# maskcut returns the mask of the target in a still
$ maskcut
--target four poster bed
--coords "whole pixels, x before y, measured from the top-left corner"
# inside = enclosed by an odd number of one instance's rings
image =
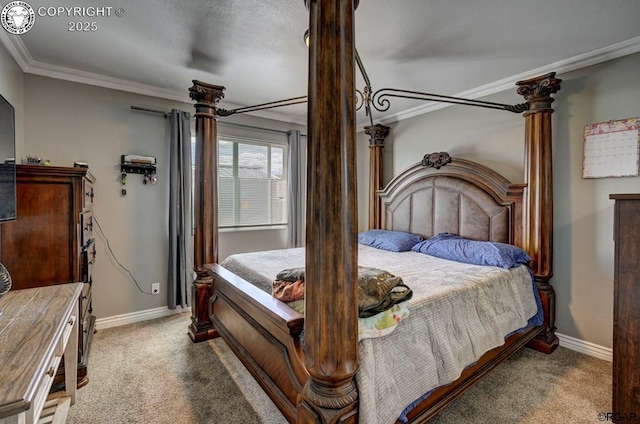
[[[189,92],[196,103],[195,269],[198,275],[193,285],[191,339],[200,341],[219,336],[223,338],[290,422],[306,423],[379,422],[424,422],[436,414],[499,363],[525,345],[550,354],[558,345],[554,324],[555,295],[550,283],[552,250],[551,97],[561,87],[554,73],[516,83],[526,102],[524,183],[513,184],[486,166],[442,154],[426,155],[423,162],[406,169],[382,189],[382,149],[388,128],[376,124],[366,128],[370,141],[369,228],[418,234],[426,239],[446,231],[471,239],[504,243],[520,247],[531,257],[526,273],[531,294],[531,275],[537,289],[542,319],[531,326],[531,298],[525,312],[501,305],[495,313],[501,317],[484,322],[483,311],[491,306],[492,292],[518,292],[523,300],[527,291],[509,284],[490,288],[477,281],[469,284],[476,297],[459,301],[437,288],[430,301],[424,301],[422,286],[411,276],[421,272],[402,269],[409,257],[430,261],[420,265],[444,281],[446,274],[458,272],[455,263],[414,252],[390,253],[358,245],[356,202],[353,31],[353,15],[357,2],[308,1],[311,35],[309,77],[307,243],[304,249],[287,252],[287,262],[271,262],[266,254],[244,258],[253,268],[245,275],[258,274],[269,282],[278,270],[291,266],[304,266],[306,273],[305,316],[241,276],[242,266],[227,260],[226,268],[217,263],[217,189],[216,170],[217,106],[225,87],[195,81]],[[415,296],[410,302],[411,313],[390,335],[358,342],[357,283],[359,258],[368,266],[381,265],[412,283]],[[433,333],[426,336],[412,330],[419,325],[436,332],[468,332],[469,341],[450,348],[450,355],[433,351],[431,362],[412,359],[409,346],[440,343]],[[478,336],[458,323],[438,329],[432,310],[445,299],[450,312],[466,308],[479,314],[465,318],[469,326],[498,327],[492,337]],[[478,267],[465,273],[517,272],[493,267]],[[391,399],[392,408],[381,400],[395,390],[403,394]],[[438,378],[433,381],[421,376],[422,369]],[[450,370],[448,356],[457,358],[459,363]],[[413,369],[403,369],[401,364],[413,362]],[[384,354],[396,355],[390,364]],[[399,379],[389,383],[396,370]],[[402,337],[411,339],[401,346]],[[376,373],[386,378],[376,380]]]

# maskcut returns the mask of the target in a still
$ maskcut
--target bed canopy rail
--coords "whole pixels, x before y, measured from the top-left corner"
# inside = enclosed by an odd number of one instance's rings
[[[354,88],[356,96],[356,112],[364,107],[366,115],[369,119],[370,126],[374,126],[373,110],[385,113],[391,106],[390,98],[400,98],[458,105],[480,107],[517,113],[525,112],[528,107],[528,103],[520,103],[514,105],[438,94],[418,91],[394,88],[384,88],[374,91],[363,62],[356,48],[354,46],[354,58],[365,84],[363,89]],[[308,102],[308,96],[300,96],[232,109],[217,108],[218,116],[225,117],[233,115],[300,104]],[[310,42],[309,31],[303,36],[308,47]]]
[[[290,98],[244,107],[240,107],[235,109],[229,109],[217,108],[217,115],[223,117],[231,116],[237,114],[247,113],[251,112],[282,107],[305,103],[307,102],[307,96],[302,96],[298,97]]]

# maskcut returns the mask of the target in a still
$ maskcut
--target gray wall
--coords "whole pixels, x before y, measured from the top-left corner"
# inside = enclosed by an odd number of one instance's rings
[[[160,282],[160,295],[144,295],[108,256],[105,241],[97,238],[98,255],[94,270],[93,304],[95,314],[99,319],[166,306],[167,280],[167,214],[168,192],[167,175],[168,123],[159,115],[130,110],[132,105],[162,110],[177,108],[194,113],[193,105],[33,75],[25,75],[24,80],[25,138],[23,155],[34,155],[51,160],[52,165],[72,166],[74,161],[86,161],[96,178],[94,213],[119,261],[130,270],[144,291],[150,292],[152,282]],[[242,251],[286,247],[286,231],[281,229],[260,231],[222,233],[220,237],[221,256]],[[120,196],[119,162],[121,153],[154,156],[158,159],[158,183],[154,185],[143,185],[141,176],[129,175],[126,186],[128,193],[125,197]],[[235,122],[280,129],[300,129],[294,125],[241,116]]]
[[[613,202],[608,198],[610,193],[640,192],[640,177],[596,179],[581,179],[584,126],[591,123],[640,116],[640,53],[559,76],[563,81],[561,90],[555,97],[554,130],[554,276],[552,280],[557,295],[556,324],[559,333],[606,347],[611,347],[613,318]],[[447,151],[454,156],[474,160],[492,167],[514,182],[522,182],[524,120],[518,115],[504,112],[456,106],[391,124],[391,131],[385,151],[385,181],[422,158],[426,152]],[[365,136],[359,135],[359,217],[361,230],[366,227],[367,152]],[[509,103],[518,103],[524,101],[514,90],[492,96],[491,100]]]
[[[559,332],[603,346],[612,347],[614,246],[613,239],[613,201],[608,198],[610,193],[640,193],[640,177],[589,179],[581,179],[583,150],[584,126],[593,123],[640,116],[640,53],[624,58],[560,76],[563,80],[563,89],[559,94],[556,109],[556,133],[554,147],[554,175],[555,179],[554,206],[554,284],[558,297],[557,320]]]

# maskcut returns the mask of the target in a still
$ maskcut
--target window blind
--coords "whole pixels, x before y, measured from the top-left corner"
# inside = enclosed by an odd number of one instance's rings
[[[251,227],[287,224],[287,179],[288,175],[286,163],[287,153],[287,146],[280,143],[256,140],[248,140],[231,137],[220,137],[218,143],[218,228]],[[195,141],[191,152],[195,158]]]

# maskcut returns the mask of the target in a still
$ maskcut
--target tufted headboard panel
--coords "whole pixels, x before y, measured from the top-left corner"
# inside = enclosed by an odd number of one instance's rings
[[[443,232],[447,232],[478,240],[486,240],[521,245],[521,214],[523,185],[510,183],[494,171],[474,162],[453,158],[450,163],[443,165],[439,169],[417,164],[406,170],[389,183],[385,189],[379,192],[382,202],[382,225],[384,229],[403,231],[420,234],[424,237],[429,237]]]

